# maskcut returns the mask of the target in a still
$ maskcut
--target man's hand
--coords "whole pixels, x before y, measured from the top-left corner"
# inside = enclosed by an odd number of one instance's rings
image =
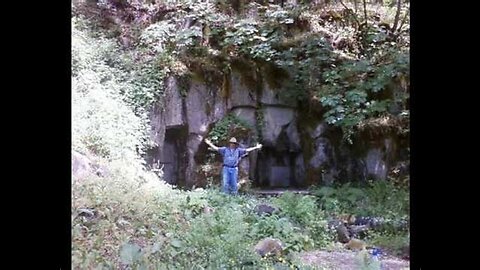
[[[218,151],[219,148],[212,143],[208,138],[204,138],[206,139],[204,140],[206,144],[208,144],[213,150]]]
[[[257,142],[256,148],[260,149],[264,146],[262,144],[258,143]]]

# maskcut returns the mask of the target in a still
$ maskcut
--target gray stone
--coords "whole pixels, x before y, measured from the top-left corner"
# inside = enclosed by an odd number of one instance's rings
[[[315,139],[321,136],[325,131],[327,127],[326,123],[322,122],[323,123],[319,123],[314,130],[310,132],[310,134],[311,138]]]
[[[297,128],[296,123],[296,121],[294,120],[288,125],[285,131],[288,139],[289,145],[288,144],[289,151],[293,152],[297,152],[301,151],[300,139]]]
[[[246,157],[245,157],[241,159],[238,166],[239,168],[239,177],[238,181],[243,180],[248,180],[250,173],[250,162],[248,158]]]
[[[205,85],[197,82],[193,81],[191,87],[188,92],[186,99],[186,108],[187,118],[189,133],[204,134],[207,132],[207,128],[210,123],[209,117],[206,111],[206,106],[213,102],[209,102],[208,93]]]
[[[353,146],[346,144],[339,138],[335,138],[339,132],[327,132],[331,127],[321,120],[310,129],[300,131],[297,126],[298,118],[302,117],[291,104],[280,98],[281,89],[273,89],[265,82],[261,95],[257,98],[257,90],[243,83],[240,73],[232,73],[232,85],[230,97],[224,98],[221,91],[203,82],[192,80],[185,99],[180,94],[176,80],[172,77],[166,80],[165,106],[155,105],[150,113],[151,137],[158,146],[154,158],[163,162],[165,178],[169,178],[176,182],[175,177],[183,179],[180,183],[188,182],[186,186],[192,186],[196,181],[197,162],[201,163],[200,144],[213,124],[227,115],[229,111],[252,126],[257,126],[256,107],[261,104],[260,112],[263,116],[261,143],[265,146],[260,152],[254,151],[242,160],[239,167],[242,177],[254,180],[262,185],[271,186],[287,186],[303,184],[307,172],[314,182],[332,183],[339,179],[363,180],[368,179],[385,179],[392,165],[398,164],[408,156],[398,149],[402,142],[396,137],[380,137],[364,142],[358,143]],[[182,138],[172,142],[165,128],[182,128]],[[312,156],[305,161],[301,141],[313,139],[313,149],[308,149]],[[250,138],[243,138],[242,147],[254,146]],[[408,175],[408,169],[404,170]]]
[[[256,126],[256,119],[255,110],[254,108],[242,107],[238,107],[231,110],[232,114],[248,123],[252,128],[255,128]]]
[[[346,226],[342,224],[336,228],[337,236],[337,240],[342,243],[347,243],[350,239],[350,235],[348,230]]]
[[[93,166],[92,163],[89,158],[81,154],[76,151],[72,150],[72,157],[71,161],[72,167],[71,166],[72,173],[72,177],[77,180],[80,179],[84,178],[90,174],[91,174],[93,170]]]
[[[182,100],[177,84],[177,80],[172,76],[167,79],[166,83],[166,87],[164,100],[165,108],[164,113],[165,111],[165,123],[166,127],[180,126],[185,124],[184,119]]]
[[[107,166],[98,165],[95,171],[95,174],[100,177],[107,177],[111,175],[111,173]]]
[[[275,207],[265,204],[261,204],[259,205],[258,205],[254,208],[254,212],[258,215],[270,215],[276,211],[278,211],[279,210]]]
[[[255,89],[249,89],[246,85],[242,83],[240,74],[234,71],[231,76],[231,91],[228,104],[229,109],[240,106],[246,106],[255,107],[257,106],[256,93]]]
[[[280,91],[271,89],[268,85],[268,83],[265,83],[262,92],[260,101],[262,104],[269,105],[275,105],[282,104],[279,99],[279,92]]]
[[[188,188],[190,188],[194,186],[196,182],[197,178],[196,172],[197,164],[194,157],[198,150],[199,146],[203,141],[202,137],[195,134],[191,134],[188,136],[187,143],[187,151],[186,155],[187,163],[185,174],[185,183]]]
[[[203,213],[206,214],[211,214],[215,212],[215,209],[211,207],[207,206],[206,205],[203,209]]]
[[[220,90],[217,90],[213,92],[213,112],[210,119],[212,123],[220,120],[225,116],[226,116],[228,112],[225,100],[220,94]]]
[[[163,151],[161,151],[161,157],[160,161],[163,165],[163,177],[166,182],[171,184],[175,184],[178,183],[177,170],[178,155],[176,147],[174,143],[170,141],[165,141]]]
[[[271,146],[275,145],[280,134],[288,124],[290,124],[294,119],[295,115],[295,111],[290,108],[276,107],[266,107],[262,110],[263,112],[263,118],[264,120],[262,132],[263,138],[263,143],[267,145],[271,145]]]
[[[367,225],[349,225],[348,228],[349,233],[352,238],[364,238],[366,235],[367,231],[369,231],[370,227]]]
[[[283,248],[284,244],[279,240],[274,238],[265,238],[258,242],[254,249],[256,253],[263,257],[266,256],[280,256],[283,250]]]
[[[272,166],[270,170],[270,186],[275,187],[288,187],[290,184],[290,167],[288,167]]]
[[[251,179],[255,179],[256,172],[257,170],[257,166],[256,166],[258,158],[258,151],[253,151],[249,153],[248,152],[249,170],[249,178]],[[261,149],[260,151],[262,151]]]
[[[162,150],[165,137],[165,133],[166,127],[165,122],[164,113],[161,106],[157,103],[156,102],[149,113],[149,117],[151,129],[149,134],[152,141],[157,145],[160,150],[161,148]]]
[[[387,168],[386,163],[384,159],[384,152],[377,148],[374,148],[369,150],[365,159],[365,162],[367,170],[368,177],[372,177],[377,180],[382,180],[386,179],[387,173]]]
[[[297,185],[303,185],[305,180],[305,167],[304,158],[302,153],[300,153],[296,156],[295,161],[295,166],[294,170],[295,174],[294,178]]]
[[[314,147],[314,153],[309,163],[312,167],[316,169],[325,164],[329,162],[329,157],[327,152],[327,148],[329,144],[329,143],[328,139],[322,138],[317,138],[319,139],[315,140]]]
[[[295,103],[293,99],[289,100],[282,99],[280,96],[280,93],[286,90],[282,89],[272,89],[266,81],[263,86],[263,87],[260,99],[260,103],[264,105],[285,106],[291,107],[295,107]]]
[[[222,119],[227,113],[226,105],[224,100],[218,93],[218,89],[208,89],[205,84],[196,81],[192,81],[185,101],[186,109],[186,117],[189,129],[189,133],[195,133],[203,136],[207,133],[209,125]]]

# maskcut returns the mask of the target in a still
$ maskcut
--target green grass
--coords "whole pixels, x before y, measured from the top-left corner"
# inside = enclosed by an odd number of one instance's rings
[[[295,252],[316,249],[322,249],[335,240],[334,234],[326,229],[326,217],[335,213],[324,209],[325,197],[304,196],[288,192],[277,198],[260,199],[250,195],[244,195],[233,197],[224,195],[217,189],[199,189],[192,191],[182,191],[165,184],[146,171],[141,180],[124,178],[121,170],[112,170],[113,174],[108,178],[92,177],[81,182],[73,182],[72,227],[72,262],[74,269],[119,268],[122,264],[143,269],[221,269],[254,269],[272,267],[276,269],[293,265],[300,266],[294,256]],[[263,237],[276,237],[286,244],[285,254],[280,258],[262,259],[253,252],[253,246]],[[385,234],[376,233],[368,236],[368,243],[388,248],[398,253],[408,241],[406,234]],[[253,210],[258,203],[268,203],[280,208],[280,212],[271,216],[257,216]],[[376,195],[379,188],[362,188],[362,198],[376,203],[385,203],[388,197]],[[347,198],[337,192],[340,210],[345,208],[351,201]],[[95,213],[94,217],[77,216],[81,209],[89,209]],[[382,205],[372,204],[367,211],[377,214]],[[386,206],[384,214],[403,208]],[[213,213],[204,213],[203,209],[208,206],[214,209]]]
[[[410,196],[408,188],[397,186],[391,182],[381,181],[376,181],[363,186],[359,185],[355,186],[349,183],[336,187],[332,187],[314,188],[312,192],[317,196],[320,208],[330,215],[345,214],[351,214],[359,216],[381,217],[389,224],[384,226],[378,231],[369,231],[366,239],[368,244],[380,247],[395,255],[404,255],[404,249],[409,243],[409,229],[403,230],[395,229],[393,224],[409,221],[410,201]]]

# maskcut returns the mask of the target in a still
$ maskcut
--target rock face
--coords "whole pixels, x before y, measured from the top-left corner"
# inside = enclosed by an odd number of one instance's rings
[[[192,81],[186,97],[180,96],[180,90],[175,78],[171,77],[167,79],[167,87],[165,95],[165,104],[163,109],[154,108],[150,118],[152,127],[155,133],[151,133],[158,146],[150,151],[146,160],[152,164],[157,164],[157,167],[163,167],[165,180],[172,184],[177,184],[188,187],[197,186],[197,168],[204,157],[198,157],[199,153],[206,153],[206,147],[202,142],[209,130],[210,125],[220,120],[227,112],[225,100],[220,97],[218,89],[211,89],[204,84],[197,81]]]
[[[387,134],[375,138],[367,137],[359,137],[353,145],[346,145],[339,130],[325,123],[321,113],[306,112],[301,106],[281,98],[282,89],[276,89],[261,80],[252,82],[252,76],[246,78],[237,70],[230,75],[230,88],[226,96],[221,85],[214,85],[201,81],[192,79],[189,83],[189,87],[182,95],[177,80],[173,77],[167,78],[164,105],[156,104],[150,113],[151,127],[151,136],[158,146],[150,150],[146,158],[151,167],[163,167],[165,181],[185,187],[204,186],[206,182],[199,173],[200,166],[206,163],[208,151],[207,145],[203,141],[215,124],[230,113],[243,120],[254,129],[264,147],[261,151],[253,151],[243,158],[239,166],[240,179],[252,181],[253,186],[272,187],[298,187],[310,185],[327,185],[338,181],[367,180],[384,180],[398,163],[409,159],[399,152],[401,141],[394,136]],[[250,147],[254,145],[253,137],[238,138],[242,147]],[[83,170],[78,166],[77,170]]]
[[[185,125],[183,110],[183,103],[182,98],[178,90],[178,86],[177,81],[174,77],[170,77],[167,79],[167,83],[165,95],[165,104],[169,104],[165,112],[165,122],[166,128],[178,127]]]

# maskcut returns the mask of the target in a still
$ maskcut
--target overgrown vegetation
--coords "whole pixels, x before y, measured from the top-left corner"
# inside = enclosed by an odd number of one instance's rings
[[[386,125],[377,119],[400,119],[401,124],[394,122],[398,132],[408,132],[409,107],[408,19],[402,20],[408,9],[382,8],[379,15],[370,9],[363,17],[359,6],[357,14],[344,7],[332,7],[329,13],[314,4],[304,3],[294,7],[241,2],[240,7],[233,7],[225,1],[207,2],[194,0],[161,2],[127,1],[74,1],[74,15],[72,21],[72,148],[85,155],[94,157],[107,167],[110,173],[102,177],[92,175],[85,179],[72,179],[72,263],[74,269],[284,269],[288,267],[306,269],[296,258],[295,252],[323,248],[335,241],[335,234],[326,226],[329,217],[342,213],[382,217],[395,223],[409,220],[409,191],[386,182],[377,182],[366,187],[345,186],[322,188],[313,191],[314,196],[304,196],[287,193],[277,198],[262,199],[246,194],[236,197],[227,197],[214,187],[204,190],[182,191],[164,183],[157,174],[147,171],[140,157],[150,145],[147,112],[155,102],[161,107],[165,79],[171,75],[188,77],[199,70],[212,72],[213,76],[229,74],[231,61],[243,58],[257,66],[272,65],[285,71],[286,77],[281,95],[322,110],[328,123],[342,128],[345,139],[352,141],[356,131]],[[247,137],[258,134],[254,128],[230,114],[214,126],[209,135],[215,144],[224,143],[230,136]],[[409,232],[386,228],[380,232],[369,234],[367,238],[370,243],[399,251],[409,240]],[[263,237],[275,237],[285,243],[285,252],[281,257],[261,258],[251,249]],[[277,206],[281,212],[259,217],[253,208],[261,202]]]
[[[361,216],[382,216],[386,218],[402,219],[408,216],[410,211],[409,204],[409,196],[408,189],[398,187],[387,181],[376,181],[368,184],[367,188],[359,186],[354,186],[350,182],[337,187],[324,187],[317,189],[313,189],[313,193],[319,197],[319,202],[324,210],[338,213],[345,212]]]
[[[129,77],[129,73],[115,66],[111,61],[117,61],[114,55],[118,48],[112,41],[104,38],[95,38],[78,28],[79,21],[75,20],[72,23],[72,120],[72,148],[82,153],[91,153],[97,156],[113,160],[121,159],[128,160],[138,159],[138,154],[142,154],[145,148],[149,146],[149,141],[147,131],[149,125],[145,110],[140,107],[135,107],[126,93],[134,93],[138,88]]]
[[[219,145],[225,145],[232,136],[236,136],[238,139],[242,137],[254,137],[254,141],[256,138],[256,133],[254,128],[244,120],[239,118],[233,114],[230,114],[218,121],[209,133],[208,137],[211,138],[212,142]]]
[[[368,183],[366,186],[353,186],[350,182],[337,187],[325,187],[312,189],[313,194],[317,197],[321,209],[329,213],[340,214],[348,213],[358,217],[376,217],[381,220],[383,225],[381,229],[373,232],[368,232],[367,238],[370,243],[385,248],[395,254],[405,254],[404,248],[409,244],[410,197],[408,187],[400,187],[390,182],[382,181]]]
[[[232,61],[239,59],[249,60],[252,65],[260,66],[267,63],[283,69],[288,75],[283,83],[281,94],[289,99],[323,109],[327,123],[340,127],[346,140],[352,143],[359,126],[369,124],[370,120],[389,116],[408,118],[409,72],[409,3],[401,1],[394,5],[358,5],[359,1],[345,2],[325,7],[321,4],[306,2],[297,5],[283,4],[263,4],[247,1],[230,4],[223,1],[209,2],[194,0],[160,2],[155,5],[141,2],[123,1],[123,11],[136,19],[102,30],[111,34],[112,29],[125,29],[116,34],[121,39],[129,39],[135,55],[131,68],[140,71],[134,81],[140,85],[129,96],[140,106],[147,106],[162,93],[162,79],[169,74],[181,75],[198,72],[216,74],[209,83],[219,83],[219,78],[230,73]],[[403,121],[396,132],[408,131],[408,121]],[[148,10],[148,14],[137,14],[141,9]],[[102,6],[101,11],[108,13],[108,6]],[[382,130],[383,126],[377,124],[376,128]]]
[[[363,209],[381,216],[395,216],[404,214],[405,210],[400,211],[391,204],[382,212],[383,203],[392,200],[376,195],[378,191],[375,187],[358,189],[354,192],[345,187],[339,191],[337,196],[341,210],[325,210],[325,197],[321,196],[318,202],[315,197],[287,193],[277,198],[259,199],[249,195],[234,197],[225,196],[217,189],[186,191],[177,190],[152,177],[143,183],[122,177],[120,171],[115,171],[111,177],[100,179],[94,177],[74,186],[73,217],[73,264],[75,269],[81,269],[102,266],[112,268],[129,265],[149,269],[168,269],[189,268],[202,269],[237,268],[256,269],[274,265],[287,267],[294,265],[303,269],[300,262],[296,261],[295,252],[322,248],[335,241],[335,234],[327,228],[327,218],[338,213],[346,212],[360,214]],[[285,243],[285,254],[279,258],[263,259],[253,252],[253,246],[264,237],[275,237]],[[408,235],[401,233],[389,233],[371,233],[368,242],[388,250],[399,251],[408,243]],[[282,210],[272,215],[258,216],[253,209],[260,203],[268,203]],[[371,202],[366,206],[351,207],[351,194],[363,193],[362,199]],[[213,211],[205,211],[206,207]]]

